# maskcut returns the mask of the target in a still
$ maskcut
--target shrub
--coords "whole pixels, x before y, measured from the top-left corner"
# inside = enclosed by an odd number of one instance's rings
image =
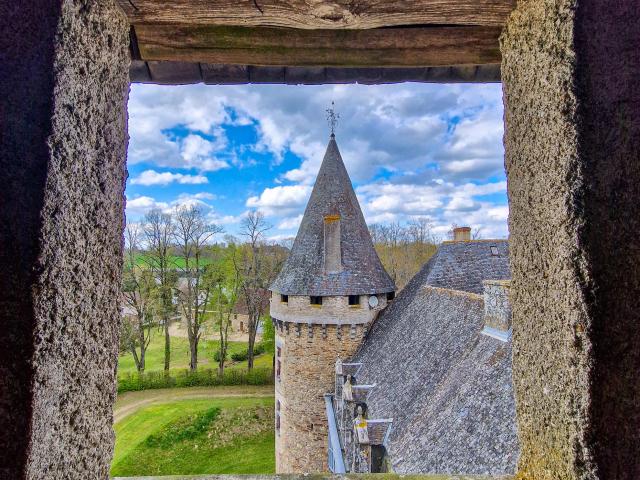
[[[215,350],[213,357],[216,362],[220,362],[221,353],[218,349],[216,352]],[[228,351],[225,356],[225,360],[228,359]]]
[[[231,354],[231,359],[235,361],[246,361],[248,358],[248,350],[247,349]],[[263,344],[255,344],[254,347],[254,356],[262,355],[265,351],[265,348]]]
[[[234,353],[231,355],[231,359],[235,361],[243,361],[247,360],[248,356],[248,350],[244,350],[239,352]]]
[[[190,387],[196,386],[266,385],[274,384],[271,368],[255,368],[250,371],[237,369],[226,369],[222,378],[215,369],[200,369],[195,371],[183,370],[168,374],[164,372],[150,372],[139,374],[135,373],[123,375],[118,378],[118,393],[151,389]]]

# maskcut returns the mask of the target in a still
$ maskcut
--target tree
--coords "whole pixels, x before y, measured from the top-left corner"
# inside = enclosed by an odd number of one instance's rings
[[[233,262],[229,260],[236,254],[236,246],[231,244],[225,249],[225,253],[219,258],[214,259],[211,265],[208,265],[205,270],[206,280],[210,286],[211,292],[210,306],[213,312],[214,320],[219,332],[218,368],[219,376],[223,376],[228,349],[229,337],[233,315],[238,298],[240,283],[238,273],[233,266]]]
[[[172,263],[170,251],[174,233],[174,225],[171,215],[164,213],[158,209],[153,209],[145,215],[144,226],[144,231],[147,247],[147,252],[144,258],[158,284],[159,296],[158,313],[161,320],[165,336],[164,370],[168,371],[170,367],[170,337],[169,330],[171,317],[175,310],[173,304],[173,287],[176,281],[174,267]]]
[[[131,353],[138,372],[143,372],[145,368],[145,354],[151,339],[151,333],[154,322],[154,312],[156,297],[156,285],[152,273],[140,265],[137,257],[140,250],[139,245],[139,225],[132,224],[127,226],[125,232],[125,263],[123,271],[123,297],[126,309],[121,321],[121,345]]]
[[[271,248],[266,244],[265,233],[272,227],[265,221],[263,213],[252,211],[242,221],[240,234],[247,240],[242,247],[240,255],[235,260],[235,266],[241,280],[241,286],[240,291],[247,308],[248,317],[248,369],[253,369],[255,339],[258,327],[266,309],[269,301],[268,287],[280,267],[281,263],[275,254],[283,248],[274,246]]]
[[[197,370],[198,358],[198,349],[207,307],[209,303],[212,285],[209,277],[205,276],[205,267],[203,256],[206,246],[213,236],[224,231],[221,227],[208,223],[202,210],[194,205],[177,207],[174,215],[175,223],[174,237],[177,249],[185,265],[180,268],[184,281],[184,285],[177,289],[179,303],[186,322],[190,351],[190,370]]]
[[[371,238],[382,263],[396,284],[401,290],[420,269],[425,262],[432,256],[436,249],[436,240],[432,232],[428,219],[422,217],[411,220],[406,226],[397,222],[383,225],[379,224],[374,224],[369,227]]]

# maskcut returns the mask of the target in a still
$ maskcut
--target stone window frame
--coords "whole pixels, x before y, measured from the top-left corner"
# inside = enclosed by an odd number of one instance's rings
[[[321,296],[316,296],[312,295],[309,297],[310,301],[310,305],[316,307],[321,307],[323,304],[323,297]]]

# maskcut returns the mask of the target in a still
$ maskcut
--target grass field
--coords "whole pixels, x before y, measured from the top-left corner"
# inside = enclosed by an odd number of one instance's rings
[[[146,352],[145,367],[146,372],[164,370],[164,335],[163,331],[153,330],[152,339]],[[171,371],[189,369],[189,344],[187,338],[177,337],[171,337]],[[213,357],[219,346],[218,341],[206,340],[200,340],[198,366],[204,368],[217,368],[217,363]],[[247,362],[233,362],[230,355],[247,349],[246,342],[230,342],[227,363],[225,368],[247,368]],[[119,357],[118,374],[136,373],[135,363],[131,354],[127,353]],[[253,360],[256,368],[272,366],[272,359],[270,354],[261,354]]]
[[[115,423],[116,441],[115,452],[111,474],[115,476],[168,475],[177,474],[269,474],[275,471],[275,441],[273,429],[274,413],[274,396],[195,398],[188,398],[160,403],[146,404],[141,392],[134,392],[130,400],[118,398],[120,408],[130,408],[138,401],[140,408]],[[199,389],[182,389],[183,396],[206,394],[207,390]],[[257,390],[253,392],[272,393],[267,389]],[[230,395],[233,389],[219,390]],[[150,394],[156,396],[156,403],[159,397],[157,392]],[[244,389],[238,391],[251,394]],[[116,406],[116,419],[119,414]]]

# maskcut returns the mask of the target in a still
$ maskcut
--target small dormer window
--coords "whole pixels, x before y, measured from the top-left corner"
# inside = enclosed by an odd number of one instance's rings
[[[349,295],[348,298],[348,302],[349,306],[359,306],[360,304],[360,296],[358,295]]]
[[[391,291],[393,292],[389,292],[386,294],[386,298],[388,302],[393,300],[395,297],[395,292]]]
[[[322,297],[320,296],[310,296],[310,304],[319,306],[322,305]]]
[[[491,255],[494,256],[499,256],[499,251],[497,246],[493,245],[491,246],[490,247]]]
[[[288,303],[288,295],[282,294],[281,293],[280,298],[281,303]]]

